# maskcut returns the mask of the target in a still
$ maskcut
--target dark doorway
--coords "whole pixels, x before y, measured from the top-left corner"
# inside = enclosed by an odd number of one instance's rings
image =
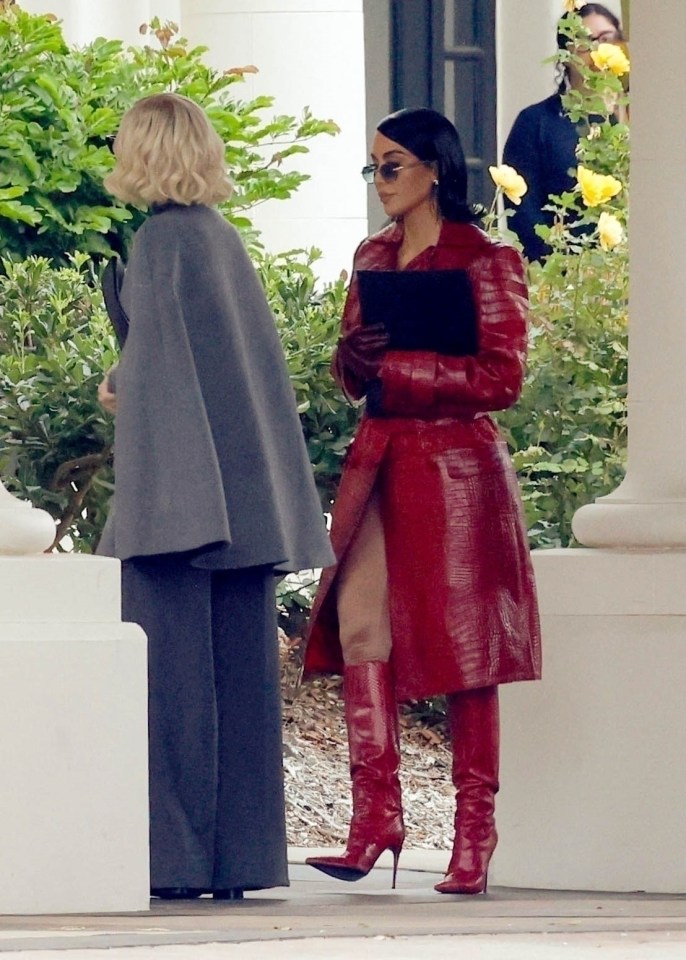
[[[456,125],[461,135],[469,169],[469,189],[472,202],[490,203],[493,193],[493,185],[488,174],[488,165],[497,163],[496,110],[495,0],[390,0],[391,28],[391,100],[393,108],[427,106],[445,113]]]

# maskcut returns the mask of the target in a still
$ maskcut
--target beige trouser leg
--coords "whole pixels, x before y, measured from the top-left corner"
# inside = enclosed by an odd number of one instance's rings
[[[373,660],[388,661],[391,653],[391,636],[389,615],[388,584],[384,537],[378,494],[376,490],[371,496],[360,524],[351,544],[343,559],[337,578],[337,604],[340,638],[344,662],[347,666]]]

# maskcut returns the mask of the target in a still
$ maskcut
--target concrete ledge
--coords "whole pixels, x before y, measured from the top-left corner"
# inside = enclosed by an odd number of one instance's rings
[[[578,549],[535,550],[532,554],[542,615],[562,616],[614,615],[619,616],[686,615],[686,551]]]
[[[0,556],[0,623],[23,622],[69,623],[80,622],[121,622],[120,582],[119,562],[108,558],[74,554],[68,556],[55,554],[41,554],[34,556],[18,557]]]

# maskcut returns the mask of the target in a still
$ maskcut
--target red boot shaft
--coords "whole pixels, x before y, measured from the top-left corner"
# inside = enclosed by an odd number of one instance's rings
[[[453,852],[445,879],[434,887],[439,893],[476,894],[486,891],[488,866],[497,842],[494,813],[499,771],[499,715],[497,686],[450,694],[448,700],[453,756],[453,781],[457,791],[457,803]]]
[[[402,813],[399,768],[400,763],[398,717],[390,664],[380,660],[345,666],[344,677],[345,716],[348,734],[353,802],[353,814],[345,853],[339,857],[310,857],[305,862],[329,875],[344,880],[353,881],[367,875],[383,852],[390,848],[394,857],[393,887],[395,883],[398,859],[405,837]]]

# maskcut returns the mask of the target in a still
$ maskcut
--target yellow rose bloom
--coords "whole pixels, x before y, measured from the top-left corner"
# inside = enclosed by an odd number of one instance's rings
[[[630,69],[630,62],[624,51],[620,46],[612,43],[600,43],[597,49],[592,51],[590,55],[593,62],[596,68],[601,71],[608,71],[618,77],[628,74]]]
[[[607,251],[612,249],[620,243],[621,243],[624,237],[624,228],[616,216],[606,212],[602,212],[598,221],[598,233],[602,249]]]
[[[521,199],[528,189],[528,187],[523,177],[512,167],[506,164],[502,164],[498,166],[489,166],[489,172],[496,187],[500,188],[507,198],[516,205],[521,204]]]
[[[564,7],[567,13],[572,13],[576,10],[581,8],[584,4],[586,0],[564,0]]]
[[[580,165],[577,169],[577,179],[581,190],[583,202],[590,207],[598,206],[608,201],[622,190],[622,183],[612,176],[598,174]]]

